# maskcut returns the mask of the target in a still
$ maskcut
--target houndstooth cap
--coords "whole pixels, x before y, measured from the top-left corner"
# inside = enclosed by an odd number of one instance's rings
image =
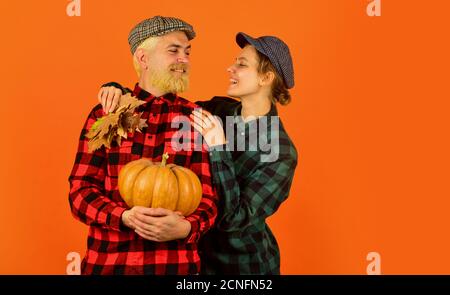
[[[149,37],[165,35],[165,34],[176,31],[184,31],[189,40],[194,39],[196,35],[194,30],[192,26],[184,21],[180,19],[172,17],[156,16],[144,20],[137,24],[130,32],[128,38],[128,42],[130,46],[131,52],[133,54],[141,43]]]

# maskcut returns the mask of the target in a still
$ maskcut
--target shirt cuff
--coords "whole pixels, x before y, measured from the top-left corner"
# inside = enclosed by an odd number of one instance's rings
[[[108,225],[112,230],[121,231],[128,229],[122,222],[121,215],[122,217],[123,212],[127,210],[126,208],[122,207],[116,207],[110,214],[110,219]]]
[[[231,155],[231,153],[227,150],[226,149],[226,145],[220,145],[212,147],[211,147],[209,152],[210,160],[211,162],[230,161],[232,160]]]
[[[200,232],[199,234],[200,226],[199,222],[196,218],[192,217],[186,217],[186,220],[190,222],[191,226],[191,230],[187,237],[184,239],[185,243],[197,243],[200,237]]]

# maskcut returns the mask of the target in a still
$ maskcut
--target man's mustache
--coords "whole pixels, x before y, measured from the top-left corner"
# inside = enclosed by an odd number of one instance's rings
[[[189,66],[187,64],[183,63],[176,63],[178,64],[173,64],[169,66],[169,70],[184,70],[182,71],[187,72],[189,68]]]

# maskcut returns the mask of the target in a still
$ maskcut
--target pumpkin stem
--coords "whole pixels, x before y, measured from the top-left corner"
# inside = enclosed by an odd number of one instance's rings
[[[166,162],[169,157],[168,153],[167,152],[163,154],[162,158],[161,167],[165,167],[166,163]]]

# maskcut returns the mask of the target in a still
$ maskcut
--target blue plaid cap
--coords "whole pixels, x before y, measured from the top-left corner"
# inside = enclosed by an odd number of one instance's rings
[[[276,37],[272,36],[263,36],[258,38],[254,38],[244,33],[240,32],[236,36],[236,41],[238,45],[242,48],[249,44],[253,46],[258,51],[267,57],[268,57],[272,64],[275,68],[278,74],[282,77],[285,84],[286,88],[291,89],[294,85],[294,74],[292,58],[288,47],[282,40]]]

